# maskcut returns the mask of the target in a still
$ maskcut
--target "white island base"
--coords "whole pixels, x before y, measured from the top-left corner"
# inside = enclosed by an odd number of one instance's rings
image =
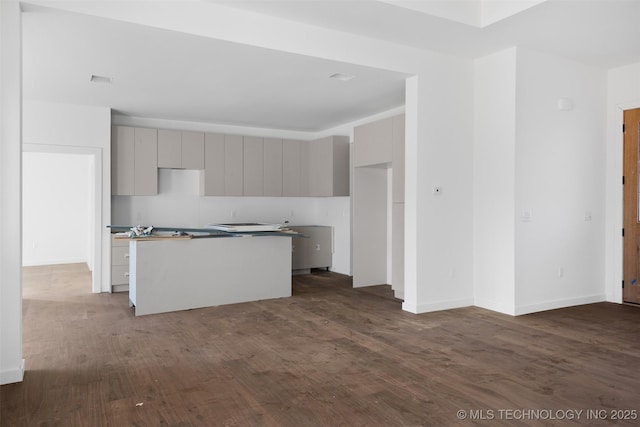
[[[244,302],[291,296],[291,238],[286,236],[250,236],[246,237],[235,237],[130,241],[130,280],[129,297],[136,316]]]

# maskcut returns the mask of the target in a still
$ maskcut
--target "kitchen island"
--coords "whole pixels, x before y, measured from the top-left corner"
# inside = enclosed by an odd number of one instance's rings
[[[291,296],[291,235],[279,233],[271,235],[240,235],[185,239],[131,239],[129,261],[129,297],[131,305],[135,307],[136,316],[236,303]]]

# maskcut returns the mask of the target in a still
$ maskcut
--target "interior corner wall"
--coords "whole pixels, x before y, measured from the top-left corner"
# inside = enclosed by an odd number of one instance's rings
[[[473,61],[444,57],[431,63],[407,84],[406,127],[405,228],[405,299],[403,310],[419,313],[473,305],[473,214]],[[443,190],[437,195],[433,193],[433,186],[440,186]],[[410,94],[408,90],[415,90],[416,94]],[[412,275],[414,264],[417,271]]]
[[[0,262],[0,385],[23,381],[25,362],[23,358],[22,335],[22,288],[21,255],[21,124],[22,99],[21,10],[19,1],[0,1],[0,195]]]
[[[623,279],[623,241],[620,231],[623,227],[623,190],[621,179],[623,172],[623,138],[622,127],[624,110],[640,108],[640,62],[609,70],[607,74],[607,101],[606,168],[606,241],[605,245],[606,257],[605,279],[606,283],[606,299],[611,302],[622,303],[622,292],[621,283]]]
[[[474,282],[474,305],[511,315],[515,313],[515,235],[515,114],[516,92],[516,48],[512,48],[475,60],[474,110],[473,216]]]
[[[96,262],[93,269],[94,275],[101,278],[100,283],[102,292],[111,292],[110,275],[111,247],[110,234],[107,225],[111,224],[111,195],[110,156],[111,112],[109,108],[55,103],[25,99],[23,111],[23,144],[78,147],[87,147],[101,152],[102,164],[96,166],[96,170],[101,170],[102,208],[102,223],[97,225],[101,231],[100,236],[102,240],[100,247],[102,251],[100,263]]]
[[[604,255],[605,241],[604,237],[605,127],[605,101],[606,83],[604,70],[565,59],[518,47],[517,57],[516,96],[515,207],[517,218],[515,229],[515,290],[516,314],[520,314],[605,300]],[[562,111],[557,106],[558,98],[569,98],[574,108]],[[528,219],[522,218],[525,212],[530,214]]]
[[[22,265],[26,266],[74,263],[89,263],[91,250],[90,239],[93,230],[90,226],[93,206],[91,202],[92,176],[88,155],[60,153],[23,152],[23,192],[22,196],[23,210],[23,254]]]

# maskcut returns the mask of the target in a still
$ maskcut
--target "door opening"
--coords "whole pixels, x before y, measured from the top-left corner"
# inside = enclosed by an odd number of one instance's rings
[[[23,144],[23,153],[32,153],[76,156],[81,158],[88,163],[85,172],[86,181],[80,184],[86,187],[88,194],[88,203],[86,223],[80,226],[87,228],[86,245],[88,246],[86,262],[92,274],[92,292],[97,293],[101,292],[102,278],[102,235],[103,231],[101,226],[102,210],[102,195],[101,176],[102,154],[99,148],[91,147],[62,146],[42,144]],[[57,199],[50,201],[49,206],[36,202],[35,206],[42,208],[48,210],[44,213],[53,216],[54,209],[61,216],[70,216],[72,207],[66,204],[64,200]],[[31,234],[25,231],[23,223],[23,244],[26,250],[33,249],[33,242],[36,241],[36,249],[40,247],[40,241],[37,229]],[[73,233],[74,229],[68,223],[64,228],[62,237],[57,237],[58,241],[46,243],[53,245],[60,245],[63,241],[68,240],[68,233]],[[54,220],[53,224],[47,225],[62,228],[59,221]],[[37,236],[28,239],[28,235]],[[42,224],[35,224],[36,229]],[[54,252],[49,247],[49,254]],[[62,258],[58,261],[62,262],[66,259]],[[45,175],[41,180],[48,179]],[[42,261],[35,258],[37,263]],[[80,244],[86,244],[84,240]],[[57,239],[49,237],[50,240]],[[23,212],[24,216],[28,212]],[[50,255],[48,259],[52,259]]]

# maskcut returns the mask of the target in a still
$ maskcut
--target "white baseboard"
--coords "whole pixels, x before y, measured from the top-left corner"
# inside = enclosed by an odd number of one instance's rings
[[[513,304],[510,305],[508,304],[497,302],[492,300],[475,298],[474,301],[474,305],[478,307],[496,312],[513,316],[515,315],[515,308]]]
[[[515,306],[515,315],[523,315],[543,311],[563,308],[606,301],[606,294],[598,294],[596,295],[590,295],[581,297],[550,301],[541,303],[519,306]]]
[[[56,265],[65,264],[88,263],[88,259],[71,259],[55,260],[33,261],[27,261],[23,259],[22,267],[26,267],[33,266]]]
[[[464,298],[466,299],[452,300],[442,301],[433,303],[423,304],[409,304],[405,301],[402,305],[402,309],[415,314],[419,314],[431,312],[465,307],[472,306],[474,302],[472,298]]]
[[[25,365],[25,361],[23,358],[20,365],[17,369],[4,371],[0,371],[0,385],[10,384],[15,383],[22,382],[24,377]]]

